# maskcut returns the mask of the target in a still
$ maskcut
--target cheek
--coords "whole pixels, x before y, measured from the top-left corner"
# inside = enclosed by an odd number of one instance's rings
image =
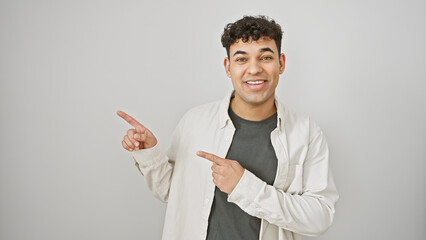
[[[230,74],[234,77],[239,78],[241,78],[244,73],[245,69],[244,66],[236,65],[232,65],[234,66],[231,66],[230,70]]]
[[[278,77],[280,73],[280,70],[279,65],[274,66],[276,65],[272,66],[268,67],[270,68],[266,68],[267,71],[270,76],[274,77]]]
[[[240,84],[238,84],[242,81],[240,81],[234,77],[230,78],[232,79],[232,84],[234,88],[235,89],[239,89],[240,88]]]

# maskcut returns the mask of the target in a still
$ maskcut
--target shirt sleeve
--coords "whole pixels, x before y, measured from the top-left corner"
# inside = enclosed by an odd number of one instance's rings
[[[292,194],[268,184],[260,179],[248,170],[245,171],[242,177],[237,185],[228,197],[228,201],[236,204],[243,210],[251,215],[265,220],[281,228],[300,234],[310,236],[317,236],[326,231],[331,224],[333,220],[335,210],[334,206],[339,198],[329,166],[328,155],[328,148],[325,137],[317,125],[312,123],[311,130],[312,136],[310,139],[308,150],[304,163],[296,167],[301,168],[302,174],[298,177],[302,180],[301,192]]]
[[[132,155],[135,161],[136,166],[144,177],[149,188],[153,193],[155,197],[164,202],[168,201],[169,194],[175,161],[180,142],[183,120],[181,120],[175,130],[173,134],[171,145],[167,154],[161,150],[158,143],[154,147],[147,149],[143,149],[132,152]]]

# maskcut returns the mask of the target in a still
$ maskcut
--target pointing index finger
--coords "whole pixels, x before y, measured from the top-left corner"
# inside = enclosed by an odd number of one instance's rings
[[[213,154],[202,151],[199,151],[198,150],[197,155],[210,161],[219,165],[223,165],[226,161],[226,160],[219,157]]]
[[[124,112],[122,111],[117,111],[117,115],[124,119],[127,122],[138,130],[141,130],[141,132],[144,128],[144,126],[132,117]]]

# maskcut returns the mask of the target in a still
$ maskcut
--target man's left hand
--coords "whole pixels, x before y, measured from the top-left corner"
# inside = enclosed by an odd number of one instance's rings
[[[204,152],[198,150],[197,155],[210,161],[214,163],[211,168],[212,170],[213,181],[216,186],[223,192],[230,194],[240,180],[244,172],[244,168],[235,160],[224,159],[217,156],[213,154]]]

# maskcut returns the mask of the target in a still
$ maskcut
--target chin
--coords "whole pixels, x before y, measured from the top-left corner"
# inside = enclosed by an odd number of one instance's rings
[[[245,101],[246,102],[252,105],[261,105],[265,103],[269,98],[259,97],[248,97],[244,99]]]

